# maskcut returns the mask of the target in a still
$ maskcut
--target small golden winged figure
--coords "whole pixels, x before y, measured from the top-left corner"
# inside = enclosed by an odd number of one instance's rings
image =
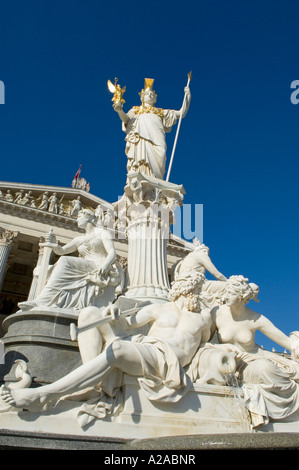
[[[119,103],[119,102],[123,104],[126,101],[123,99],[123,95],[126,90],[126,87],[120,88],[122,87],[118,84],[117,83],[118,79],[116,77],[114,85],[109,79],[107,83],[109,91],[114,94],[112,100],[114,104]]]

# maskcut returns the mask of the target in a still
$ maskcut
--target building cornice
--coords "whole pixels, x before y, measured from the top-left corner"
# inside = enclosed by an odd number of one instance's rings
[[[0,181],[0,191],[4,192],[7,188],[15,194],[21,190],[28,191],[32,191],[35,196],[43,194],[45,192],[56,193],[60,196],[65,196],[69,200],[75,199],[76,197],[80,196],[87,206],[88,202],[94,208],[100,204],[103,208],[110,209],[114,206],[107,201],[84,190],[76,188],[66,187],[52,186],[23,183],[8,182]]]
[[[114,210],[113,204],[82,189],[21,183],[6,182],[0,181],[0,211],[5,214],[30,220],[66,229],[73,231],[80,232],[77,226],[77,219],[76,215],[72,216],[71,213],[72,204],[80,195],[80,200],[83,208],[95,209],[100,205],[103,211]],[[167,244],[169,254],[180,257],[184,256],[194,249],[193,244],[170,233],[170,238]],[[58,199],[63,204],[63,213],[58,213],[52,212],[38,208],[43,196],[47,192],[50,198],[52,194],[56,194]],[[15,202],[17,196],[22,190],[25,194],[31,192],[32,204],[24,204]],[[117,237],[119,242],[126,243],[126,238],[123,233],[122,237]],[[7,198],[8,191],[12,197],[11,202]],[[111,230],[113,236],[116,235],[114,230]]]

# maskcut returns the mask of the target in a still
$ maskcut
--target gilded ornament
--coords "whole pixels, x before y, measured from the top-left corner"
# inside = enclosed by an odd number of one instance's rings
[[[109,79],[107,82],[108,88],[111,93],[113,93],[113,97],[112,100],[114,104],[119,102],[123,104],[126,101],[123,99],[123,95],[126,89],[126,87],[120,88],[122,87],[118,84],[117,83],[118,79],[116,77],[114,85]]]
[[[161,108],[157,108],[152,106],[146,105],[148,106],[142,105],[140,106],[134,106],[133,109],[136,115],[139,115],[145,113],[149,113],[156,114],[160,117],[162,118],[163,116],[164,110]]]

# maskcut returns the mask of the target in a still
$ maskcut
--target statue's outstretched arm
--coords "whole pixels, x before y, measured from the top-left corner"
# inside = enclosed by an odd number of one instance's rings
[[[189,86],[185,87],[185,99],[183,103],[182,107],[180,111],[182,114],[183,119],[186,115],[189,109],[191,100],[191,92]]]
[[[272,322],[262,315],[260,315],[260,317],[258,321],[258,329],[266,336],[275,342],[279,345],[287,349],[291,352],[293,352],[293,344],[290,338],[286,335],[273,324]]]
[[[52,248],[55,254],[56,254],[60,256],[72,253],[77,250],[78,242],[78,238],[75,238],[75,239],[63,246],[59,245],[59,243],[55,242],[50,242],[40,243],[41,248],[42,247],[47,247]]]
[[[121,120],[125,125],[129,122],[129,118],[125,112],[123,111],[122,107],[122,103],[120,102],[116,102],[113,106],[114,109],[118,114]]]
[[[176,116],[179,120],[181,113],[183,119],[186,115],[189,109],[191,100],[191,92],[189,86],[186,86],[185,89],[185,95],[184,99],[183,104],[180,110],[176,111],[175,110]]]
[[[203,253],[200,256],[200,260],[203,265],[207,271],[211,274],[217,279],[222,281],[226,281],[227,279],[215,266],[212,262],[210,258],[207,254]]]

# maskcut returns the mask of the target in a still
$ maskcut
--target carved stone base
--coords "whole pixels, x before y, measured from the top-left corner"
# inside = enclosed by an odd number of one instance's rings
[[[78,348],[77,342],[70,341],[70,323],[77,321],[77,316],[73,311],[51,308],[35,308],[27,311],[20,311],[7,317],[3,323],[3,327],[6,333],[2,340],[5,350],[5,363],[0,366],[0,382],[14,382],[16,379],[14,374],[15,368],[14,363],[16,359],[21,359],[28,363],[28,370],[33,379],[33,385],[50,383],[62,377],[81,364],[80,354]]]
[[[43,433],[53,433],[57,436],[76,436],[124,439],[145,439],[172,436],[238,434],[246,434],[251,433],[251,427],[247,414],[243,412],[230,387],[213,385],[194,384],[192,389],[176,404],[165,403],[157,405],[147,399],[140,388],[137,381],[129,376],[125,376],[124,388],[125,402],[123,411],[119,415],[103,419],[96,419],[84,428],[80,427],[77,417],[82,403],[74,401],[63,400],[54,405],[49,405],[48,410],[41,412],[22,411],[9,408],[0,400],[0,428],[12,431]],[[283,421],[270,423],[266,426],[258,428],[255,432],[272,433],[299,433],[299,414],[294,414]]]
[[[192,390],[176,404],[166,403],[157,405],[149,401],[140,389],[137,381],[126,375],[124,388],[125,402],[124,409],[118,416],[102,419],[97,419],[82,429],[79,424],[77,417],[81,404],[73,401],[61,401],[56,405],[41,413],[34,413],[26,411],[16,411],[12,409],[8,411],[0,412],[0,428],[19,431],[56,433],[77,435],[84,436],[96,436],[135,439],[163,436],[186,435],[204,433],[219,433],[250,432],[250,423],[241,416],[233,394],[229,387],[209,385],[199,385],[195,384]]]
[[[6,333],[1,340],[4,344],[5,352],[5,363],[0,365],[0,383],[16,382],[15,373],[16,365],[14,364],[16,360],[24,360],[28,365],[28,370],[33,380],[33,386],[51,383],[61,378],[82,364],[77,341],[71,341],[70,332],[70,323],[77,323],[78,311],[72,310],[48,307],[36,307],[26,311],[20,311],[5,318],[2,325]],[[121,296],[115,301],[122,311],[141,305],[147,304]]]

